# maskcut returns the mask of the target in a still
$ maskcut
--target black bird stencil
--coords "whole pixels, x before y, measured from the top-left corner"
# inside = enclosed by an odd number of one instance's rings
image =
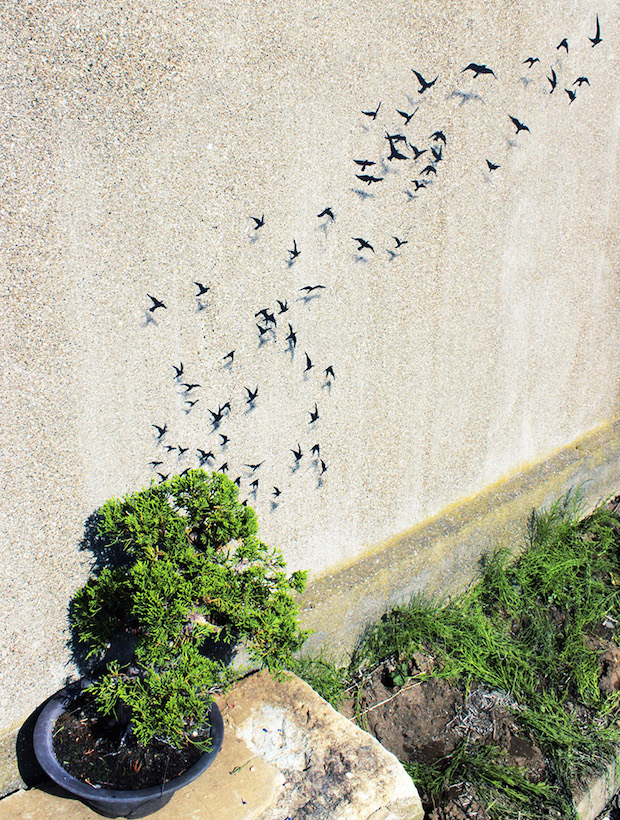
[[[422,174],[426,174],[427,176],[431,173],[433,173],[437,176],[437,170],[432,164],[428,164],[421,172]]]
[[[373,122],[376,118],[378,113],[381,106],[381,102],[380,102],[377,107],[374,111],[362,111],[363,114],[373,119]]]
[[[447,140],[445,135],[443,131],[442,130],[438,130],[433,133],[430,138],[439,141],[439,140],[443,141],[444,145],[448,144],[447,143]]]
[[[309,423],[311,424],[317,421],[319,417],[319,414],[317,404],[315,403],[314,409],[313,411],[309,411],[310,417],[310,421]]]
[[[384,177],[377,177],[370,175],[356,175],[357,178],[369,185],[376,182],[383,181]]]
[[[151,425],[156,428],[158,432],[158,440],[162,438],[164,438],[163,437],[167,431],[167,424],[164,424],[163,428],[155,424]]]
[[[573,103],[576,98],[576,92],[570,89],[565,88],[565,92],[566,92],[569,98],[569,105]]]
[[[474,73],[474,79],[478,77],[481,74],[489,74],[495,76],[494,71],[483,64],[471,63],[463,69],[461,73],[470,70]]]
[[[259,230],[257,229],[261,228],[264,224],[265,219],[264,214],[259,218],[251,216],[250,218],[255,222],[254,230]]]
[[[315,455],[317,457],[321,456],[320,455],[320,446],[317,442],[311,449],[311,454]]]
[[[227,354],[223,357],[223,361],[227,360],[232,364],[234,360],[235,349],[233,349]]]
[[[160,308],[167,309],[167,306],[161,301],[147,293],[148,298],[152,299],[153,305],[148,309],[150,313],[153,313],[156,309]]]
[[[209,461],[209,459],[214,459],[215,457],[212,451],[207,452],[201,449],[202,448],[197,448],[197,452],[199,456],[200,463],[202,464]]]
[[[278,313],[281,314],[287,312],[289,309],[287,300],[283,301],[276,299],[277,303],[278,303],[279,309]]]
[[[502,166],[500,166],[491,162],[490,160],[486,159],[486,162],[488,166],[489,171],[493,171],[496,170]]]
[[[555,71],[552,66],[551,69],[551,76],[547,78],[551,85],[551,89],[549,93],[553,93],[557,85],[557,76]]]
[[[325,217],[329,217],[334,222],[335,218],[333,211],[330,207],[326,207],[321,213],[317,215],[319,219],[320,218]]]
[[[411,180],[415,187],[416,192],[417,191],[421,189],[423,189],[427,187],[427,183],[423,181],[419,181],[414,179],[415,180]]]
[[[324,373],[326,378],[332,377],[330,378],[334,379],[335,379],[335,377],[334,372],[332,364],[325,369]]]
[[[442,150],[441,146],[439,146],[439,150],[437,150],[433,147],[431,147],[431,152],[433,156],[434,160],[434,162],[438,162],[442,160],[443,156],[442,155]]]
[[[410,143],[408,143],[411,149],[413,150],[414,154],[414,161],[417,161],[423,153],[424,153],[429,149],[419,149],[415,146]]]
[[[393,240],[394,239],[396,243],[396,247],[399,248],[404,245],[408,244],[408,240],[400,240],[397,236],[393,236]]]
[[[584,83],[590,85],[590,83],[587,77],[583,76],[581,76],[576,79],[573,83],[573,85],[578,84],[580,88]]]
[[[297,341],[297,337],[290,323],[288,325],[289,329],[289,333],[286,339],[289,343],[293,349],[296,345]]]
[[[274,498],[277,498],[280,494],[281,496],[281,491],[278,487],[274,486],[273,488],[273,492],[272,494]]]
[[[244,464],[245,467],[249,468],[253,472],[255,472],[264,462],[264,460],[259,463],[255,464]]]
[[[415,114],[417,112],[418,108],[416,108],[411,114],[407,114],[406,112],[396,109],[397,113],[403,117],[405,121],[403,126],[407,126],[412,118]]]
[[[307,294],[319,289],[325,289],[326,287],[325,285],[319,284],[317,285],[306,285],[298,290],[303,291]]]
[[[244,387],[247,393],[247,398],[245,403],[250,404],[254,402],[257,396],[258,392],[258,385],[257,388],[253,391],[246,387]]]
[[[186,388],[185,393],[187,393],[196,388],[202,387],[201,386],[201,385],[197,383],[192,384],[186,383],[181,383],[181,386],[183,386]]]
[[[360,237],[351,237],[354,241],[358,242],[358,246],[357,250],[369,249],[374,252],[374,248],[369,242],[364,239]]]
[[[300,255],[300,252],[297,247],[296,240],[294,239],[293,245],[293,249],[289,249],[288,252],[290,256],[290,261],[294,260],[296,258]]]
[[[592,44],[592,47],[594,47],[602,41],[600,34],[600,28],[599,17],[597,13],[596,20],[596,32],[594,38],[588,38]]]
[[[297,449],[297,450],[293,449],[290,451],[294,454],[296,462],[296,463],[300,461],[303,456],[303,454],[301,450],[300,444],[298,442]]]
[[[195,296],[199,297],[205,294],[210,290],[210,286],[206,286],[198,282],[194,282],[195,286],[196,284],[199,289],[199,292]]]
[[[539,58],[528,57],[530,58],[525,58],[527,59],[523,61],[523,64],[529,64],[530,69],[536,62],[540,62]]]
[[[219,435],[221,439],[221,447],[225,447],[225,446],[230,439],[227,435],[223,434],[220,433]]]
[[[174,365],[172,365],[174,370],[175,370],[175,379],[179,379],[183,373],[183,369],[184,369],[183,363],[180,363],[179,368]]]
[[[510,115],[508,115],[510,119],[515,126],[517,135],[521,130],[527,131],[529,132],[530,130],[526,125],[522,124],[519,120],[514,117]]]
[[[163,464],[163,461],[152,461],[151,460],[150,465],[154,470],[154,468]]]
[[[312,361],[306,351],[305,355],[306,359],[306,366],[304,372],[307,372],[314,367]]]
[[[320,475],[324,474],[327,469],[327,465],[325,464],[324,460],[321,459],[320,462],[321,467],[320,471]]]
[[[428,89],[430,89],[437,81],[438,77],[431,81],[425,80],[423,76],[418,72],[413,69],[411,69],[420,84],[420,88],[418,89],[418,93],[422,94]]]
[[[569,49],[568,43],[566,38],[565,38],[557,45],[556,50],[558,50],[563,47],[568,55]]]

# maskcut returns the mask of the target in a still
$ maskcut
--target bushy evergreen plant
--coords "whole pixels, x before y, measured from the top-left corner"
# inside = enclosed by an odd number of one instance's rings
[[[198,738],[216,689],[225,674],[225,665],[205,649],[214,642],[243,643],[252,659],[273,672],[279,672],[307,637],[297,624],[298,608],[292,593],[303,591],[307,573],[299,571],[287,575],[283,555],[258,539],[256,513],[239,502],[236,485],[223,474],[194,470],[125,497],[107,501],[100,510],[100,533],[110,547],[119,546],[125,559],[119,565],[104,568],[75,594],[70,611],[72,627],[87,656],[99,663],[100,670],[92,689],[99,711],[126,725],[142,746],[156,737],[179,749],[188,742],[200,745]],[[114,647],[131,645],[131,659],[114,657]]]

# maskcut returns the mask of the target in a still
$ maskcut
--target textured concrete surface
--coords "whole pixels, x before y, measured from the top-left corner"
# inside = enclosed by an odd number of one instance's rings
[[[372,610],[400,592],[385,577],[393,551],[376,548],[437,518],[514,472],[541,462],[618,417],[618,52],[618,22],[614,0],[598,4],[603,42],[592,48],[596,16],[587,0],[481,4],[476,0],[432,0],[403,11],[402,2],[222,3],[160,1],[127,5],[107,0],[44,0],[4,5],[0,11],[0,76],[6,102],[1,114],[0,359],[3,393],[0,417],[3,505],[0,511],[0,728],[13,728],[71,672],[66,630],[67,601],[88,574],[88,553],[79,549],[86,519],[107,497],[135,490],[162,474],[198,465],[197,447],[214,451],[213,467],[227,467],[259,514],[262,538],[282,548],[292,568],[309,568],[319,583],[315,597],[338,606],[341,592],[320,586],[320,577],[372,553],[360,563],[358,598],[375,576]],[[402,133],[429,158],[438,129],[447,137],[436,172],[423,173],[423,160],[389,160],[386,133]],[[474,559],[470,549],[446,542],[445,551],[427,550],[427,561],[440,560],[437,578]],[[403,574],[403,591],[424,585],[434,571],[419,554]],[[353,159],[373,158],[380,183],[358,180]],[[276,312],[277,326],[259,339],[255,314],[264,307]],[[231,400],[231,412],[214,431],[210,411]],[[489,65],[497,75],[475,77],[463,68],[473,61]],[[186,392],[172,371],[182,361],[187,382],[202,385]],[[437,84],[421,95],[412,67]],[[248,464],[262,462],[254,495]],[[508,116],[518,117],[531,130],[517,134]],[[294,352],[286,341],[289,321],[298,338]],[[151,314],[149,293],[168,305]],[[245,389],[259,387],[257,401],[249,407]],[[357,251],[357,236],[367,239],[375,250]],[[296,470],[291,450],[300,445],[304,456]],[[551,66],[558,76],[558,90],[549,94]],[[168,425],[159,444],[152,424]],[[300,288],[325,284],[309,299]],[[265,213],[265,225],[257,231],[251,218]],[[407,126],[398,112],[418,109]],[[196,280],[211,289],[197,300]],[[531,69],[522,62],[530,55],[541,59]],[[316,216],[331,205],[336,219]],[[571,105],[564,88],[578,88]],[[412,178],[429,184],[414,192]],[[376,120],[365,116],[381,102]],[[320,419],[309,423],[316,402]],[[566,36],[570,51],[556,47]]]
[[[306,684],[294,676],[277,683],[266,673],[250,676],[234,687],[226,697],[218,700],[227,729],[222,750],[208,770],[192,784],[176,793],[168,805],[151,815],[159,820],[282,820],[288,813],[291,817],[338,820],[421,820],[423,816],[417,790],[399,762],[375,740],[333,709]],[[0,820],[89,820],[100,816],[78,801],[70,798],[48,782],[41,787],[16,793],[0,801]]]

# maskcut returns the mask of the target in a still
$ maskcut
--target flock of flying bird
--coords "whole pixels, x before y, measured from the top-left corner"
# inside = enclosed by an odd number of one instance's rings
[[[446,148],[448,141],[445,130],[436,130],[422,142],[409,136],[406,131],[419,108],[414,98],[407,95],[410,105],[409,111],[397,106],[394,111],[400,118],[396,125],[384,126],[388,151],[380,156],[355,158],[355,175],[358,180],[374,190],[379,189],[396,163],[406,161],[405,169],[410,171],[412,166],[415,173],[404,193],[409,201],[416,199],[433,183],[438,174],[438,166],[446,157]],[[459,76],[467,74],[474,80],[480,77],[498,80],[495,71],[484,63],[472,62],[459,71]],[[439,74],[429,79],[412,67],[412,72],[418,83],[417,93],[419,101],[425,99],[440,80]],[[578,90],[591,84],[587,76],[581,75],[573,79],[568,79],[568,86],[563,88],[571,106],[577,98]],[[559,87],[560,65],[550,65],[549,74],[545,76],[549,84],[546,88],[549,94],[554,94]],[[535,65],[542,64],[539,56],[529,56],[521,62],[531,74],[521,79],[525,86],[535,81],[531,72],[536,72]],[[515,129],[515,136],[523,132],[530,132],[529,126],[518,117],[507,112],[507,116]],[[376,122],[382,109],[383,101],[379,101],[374,107],[360,111],[372,124]],[[368,250],[375,252],[373,241],[362,237],[352,237],[358,244],[358,251]],[[596,29],[593,37],[588,38],[593,48],[603,42],[598,13],[596,19]],[[449,96],[461,97],[462,103],[470,99],[481,99],[476,93],[453,90]],[[485,159],[486,171],[490,174],[501,168],[500,162],[494,157]],[[385,249],[392,260],[397,252],[408,240],[393,236],[397,246]],[[569,43],[566,37],[552,49],[554,53],[569,54]],[[352,188],[362,198],[368,197],[367,188]]]
[[[423,145],[419,139],[414,142],[404,132],[419,108],[410,111],[395,109],[401,120],[398,125],[385,131],[388,153],[376,158],[354,158],[355,178],[368,187],[377,186],[384,181],[394,162],[410,162],[418,170],[405,193],[409,200],[416,199],[437,177],[439,165],[445,158],[449,138],[443,129],[434,130]],[[208,446],[195,448],[169,443],[168,424],[153,424],[155,442],[161,455],[149,463],[155,474],[162,483],[181,467],[190,454],[194,453],[198,466],[226,473],[230,472],[226,451],[231,438],[220,430],[238,405],[245,408],[245,414],[252,412],[260,398],[259,385],[244,385],[240,397],[227,397],[225,403],[206,409],[210,417],[208,434],[213,436]],[[276,342],[277,327],[286,326],[285,349],[293,359],[298,341],[297,333],[287,315],[290,309],[288,299],[277,299],[277,308],[260,307],[253,316],[259,349],[269,340]],[[172,365],[171,378],[181,390],[184,413],[190,413],[202,399],[202,384],[188,379],[183,362]],[[248,499],[255,501],[261,484],[261,467],[269,457],[237,465],[238,476],[234,480],[239,487],[247,480]],[[327,468],[320,445],[317,441],[309,450],[311,468],[315,471],[319,487]],[[322,296],[327,286],[321,284],[310,284],[300,288],[295,301],[307,303]],[[495,71],[484,64],[471,62],[460,71],[461,75],[470,72],[473,79],[488,77],[497,80]],[[564,88],[570,106],[574,103],[579,89],[591,82],[582,74]],[[411,69],[418,83],[417,94],[423,95],[432,90],[440,78],[427,79],[417,70]],[[289,467],[291,475],[298,470],[305,455],[298,441],[290,450],[291,456]],[[155,311],[168,309],[165,301],[148,293],[151,303],[146,312],[147,324],[154,321]],[[352,236],[351,240],[356,243],[355,253],[377,252],[373,242],[361,236]],[[308,410],[308,429],[314,432],[321,415],[316,400]],[[204,300],[211,288],[200,282],[194,282],[198,290],[195,295],[198,311],[205,308]],[[319,367],[324,377],[323,386],[330,389],[335,377],[333,364]],[[315,216],[324,224],[337,221],[333,206],[328,206]],[[392,260],[409,241],[405,238],[393,236],[395,246],[386,250]],[[230,371],[234,367],[236,350],[232,349],[221,357],[221,367]],[[250,217],[254,239],[265,225],[265,214]],[[559,82],[557,69],[550,65],[548,94],[555,94]],[[280,486],[270,485],[271,510],[276,510],[283,491]],[[287,248],[289,268],[303,252],[294,238],[291,248]],[[529,126],[516,116],[507,114],[517,134],[530,131]],[[383,106],[381,101],[374,108],[360,112],[375,123]],[[597,13],[595,35],[589,39],[593,48],[602,42],[600,23]],[[304,378],[318,366],[305,351]],[[529,56],[521,62],[531,71],[541,61],[539,57]],[[489,174],[501,168],[499,163],[487,158],[486,164]],[[570,52],[568,39],[564,38],[556,47],[556,51]],[[165,454],[176,453],[176,465],[166,467]],[[358,187],[351,189],[363,199],[370,195]],[[522,80],[526,87],[533,79],[525,76]],[[465,92],[452,92],[451,96],[466,96]],[[181,474],[192,468],[186,466]]]
[[[155,476],[161,483],[178,472],[194,453],[197,462],[194,466],[229,474],[232,468],[227,458],[230,436],[220,430],[233,412],[235,406],[244,408],[244,415],[252,413],[260,399],[259,385],[245,385],[241,396],[227,398],[223,403],[205,410],[209,417],[207,434],[213,437],[207,446],[194,448],[170,443],[168,423],[152,425],[156,445],[160,448],[158,457],[149,462]],[[259,350],[269,340],[275,343],[278,326],[286,326],[287,332],[284,338],[284,351],[294,359],[298,341],[298,334],[288,316],[291,309],[288,298],[276,300],[277,308],[260,307],[253,316]],[[202,383],[189,380],[184,362],[172,365],[172,379],[180,391],[184,412],[188,415],[201,400]],[[299,442],[290,448],[291,457],[289,467],[290,475],[298,471],[305,456],[309,455],[310,468],[315,473],[318,487],[322,486],[324,474],[328,468],[321,451],[321,445],[317,440],[305,454]],[[256,500],[261,482],[260,469],[267,459],[263,458],[259,461],[237,465],[238,476],[233,479],[239,488],[246,479],[248,497],[242,503],[247,504],[249,499]],[[318,370],[322,373],[321,387],[326,387],[330,391],[336,377],[333,364],[319,368],[308,352],[304,351],[303,377]],[[295,301],[305,304],[320,297],[327,286],[321,284],[309,284],[300,288]],[[146,313],[147,324],[154,321],[155,311],[169,309],[164,301],[148,293],[151,304]],[[321,413],[315,400],[307,410],[309,432],[316,432]],[[197,291],[195,295],[198,311],[205,309],[204,299],[212,287],[196,281]],[[231,371],[235,364],[236,348],[222,355],[220,367]],[[269,491],[272,511],[278,508],[283,489],[273,484]],[[289,262],[295,261],[300,252],[293,241],[293,248],[289,250]],[[259,230],[265,222],[263,217],[252,217],[255,230]],[[171,467],[166,460],[176,454],[176,462]],[[178,474],[186,474],[193,466],[187,465]]]

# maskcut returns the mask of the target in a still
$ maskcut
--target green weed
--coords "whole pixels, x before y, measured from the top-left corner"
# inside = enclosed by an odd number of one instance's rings
[[[599,687],[600,669],[592,639],[603,621],[620,622],[619,519],[602,506],[580,519],[582,501],[578,492],[571,492],[543,512],[533,511],[528,521],[525,546],[516,556],[501,548],[482,558],[479,577],[466,591],[450,600],[431,600],[418,596],[406,605],[396,607],[364,631],[345,670],[306,658],[298,673],[333,702],[347,686],[357,686],[357,702],[366,679],[377,668],[389,662],[395,684],[400,686],[414,672],[420,681],[431,676],[449,679],[466,690],[479,685],[507,693],[519,704],[514,717],[546,756],[549,772],[546,781],[534,784],[523,771],[504,764],[499,749],[462,742],[452,753],[430,765],[405,763],[421,791],[431,798],[459,780],[470,782],[492,819],[573,817],[572,790],[595,772],[602,770],[620,746],[620,694],[602,695]],[[412,657],[420,652],[433,659],[432,671],[417,672]]]

